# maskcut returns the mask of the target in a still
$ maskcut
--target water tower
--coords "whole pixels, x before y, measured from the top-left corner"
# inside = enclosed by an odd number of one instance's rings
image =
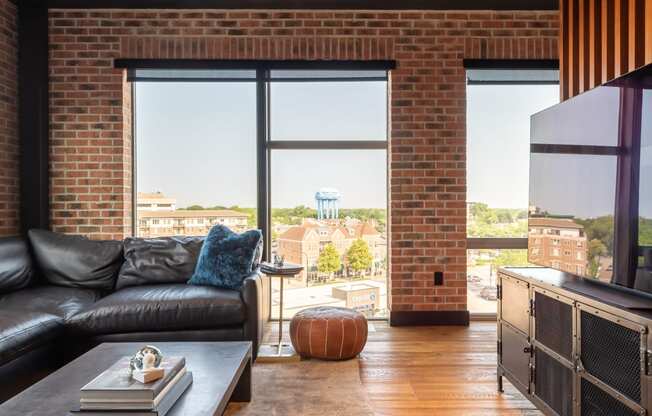
[[[315,194],[316,206],[317,204],[318,219],[337,219],[339,214],[339,201],[341,196],[338,190],[333,188],[322,188]]]

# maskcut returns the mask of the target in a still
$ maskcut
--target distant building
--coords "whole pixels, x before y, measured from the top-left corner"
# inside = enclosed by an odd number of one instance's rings
[[[238,232],[246,230],[248,225],[248,215],[231,210],[176,210],[176,199],[165,197],[162,193],[148,194],[139,193],[137,200],[137,236],[142,237],[152,237],[186,235],[206,235],[213,225],[222,224]]]
[[[160,192],[154,193],[137,193],[137,211],[172,211],[176,210],[176,199],[167,197]]]
[[[345,254],[355,240],[360,239],[364,240],[367,244],[373,257],[371,270],[373,274],[383,267],[387,253],[387,242],[376,229],[372,223],[355,220],[344,221],[304,219],[302,225],[290,227],[276,238],[276,252],[288,262],[304,265],[304,270],[300,277],[306,282],[308,277],[317,274],[317,266],[319,255],[326,245],[332,243],[341,256],[343,265]]]
[[[580,275],[587,275],[588,253],[588,244],[583,225],[578,224],[571,219],[547,218],[530,218],[529,222],[528,239],[529,258],[531,262],[541,265]]]

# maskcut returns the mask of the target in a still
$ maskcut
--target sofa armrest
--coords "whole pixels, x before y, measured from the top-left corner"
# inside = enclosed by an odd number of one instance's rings
[[[257,356],[259,346],[262,342],[266,323],[268,322],[270,313],[271,287],[269,277],[257,270],[246,278],[243,282],[241,293],[246,310],[246,319],[244,325],[244,333],[245,339],[252,341],[253,359],[255,360]]]

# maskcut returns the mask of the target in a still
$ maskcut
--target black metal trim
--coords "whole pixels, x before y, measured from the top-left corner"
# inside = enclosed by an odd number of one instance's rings
[[[131,77],[127,77],[129,82],[161,82],[165,83],[174,82],[187,82],[191,83],[198,82],[234,82],[253,83],[257,82],[255,78],[194,78],[172,77],[161,78],[153,77],[142,77],[135,76]]]
[[[528,238],[467,238],[467,249],[528,249]]]
[[[49,90],[48,67],[48,11],[43,5],[21,3],[18,15],[18,36],[19,40],[18,61],[18,121],[20,144],[20,213],[21,230],[24,235],[31,228],[48,229],[50,225],[49,180]]]
[[[530,148],[530,153],[567,154],[596,155],[609,155],[618,156],[623,153],[623,148],[619,146],[608,146],[586,145],[554,144],[531,143]]]
[[[388,142],[383,140],[369,141],[371,140],[351,141],[341,141],[335,140],[331,141],[317,140],[311,141],[307,140],[287,141],[272,140],[267,143],[267,148],[275,150],[283,149],[308,150],[345,150],[349,149],[353,150],[358,149],[382,149],[384,150],[388,148]]]
[[[396,68],[396,61],[392,60],[279,60],[224,60],[202,59],[114,59],[114,68],[131,69],[225,69],[256,70],[260,69],[275,70],[279,69],[310,70],[392,70]]]
[[[614,229],[614,258],[612,283],[634,288],[637,263],[638,243],[639,188],[641,133],[642,107],[642,89],[621,88],[620,103],[619,144],[624,150],[617,163],[617,176],[615,202]]]
[[[269,81],[274,83],[283,82],[295,82],[293,83],[302,82],[367,82],[369,81],[384,82],[388,81],[388,77],[386,76],[384,77],[304,77],[300,78],[296,77],[292,78],[291,77],[281,78],[270,78]]]
[[[465,69],[509,69],[513,70],[524,69],[559,69],[559,60],[555,59],[463,59],[463,65]]]
[[[269,153],[266,147],[268,132],[267,126],[268,102],[268,89],[265,80],[268,75],[268,71],[263,69],[258,69],[256,73],[256,89],[257,153],[257,216],[258,228],[263,231],[264,245],[263,260],[268,261],[271,256],[271,233],[270,226],[271,222],[269,196],[270,192],[269,185]]]
[[[436,1],[426,0],[349,0],[345,1],[331,0],[312,0],[307,2],[302,0],[47,0],[46,4],[49,8],[112,9],[250,9],[335,10],[559,10],[559,0],[462,0],[440,0]]]
[[[131,123],[132,157],[132,167],[131,171],[132,187],[132,235],[138,238],[138,225],[137,186],[137,146],[136,133],[137,129],[136,122],[136,83],[131,83]]]
[[[537,80],[525,80],[503,81],[490,81],[472,80],[468,80],[466,85],[559,85],[559,81]]]

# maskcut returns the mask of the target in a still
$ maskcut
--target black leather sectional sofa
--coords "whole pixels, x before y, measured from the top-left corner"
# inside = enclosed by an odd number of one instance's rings
[[[178,237],[147,239],[129,238],[123,241],[93,241],[80,237],[63,235],[41,230],[31,230],[27,239],[12,237],[0,238],[0,403],[51,371],[101,342],[139,341],[146,342],[169,341],[208,341],[251,340],[256,353],[269,310],[269,280],[256,271],[246,278],[240,291],[185,284],[193,272],[203,239],[195,237]]]

